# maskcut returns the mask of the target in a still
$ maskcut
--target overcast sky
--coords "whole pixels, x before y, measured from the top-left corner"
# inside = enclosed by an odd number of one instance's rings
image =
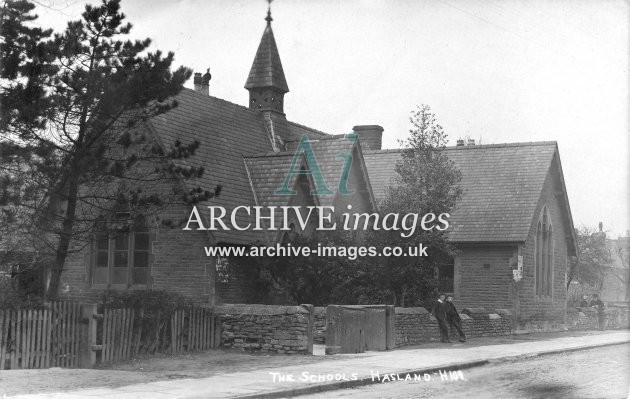
[[[378,124],[384,127],[384,147],[393,148],[409,131],[408,113],[418,104],[429,104],[454,145],[456,139],[469,136],[484,144],[555,140],[558,144],[575,225],[596,226],[600,220],[613,238],[630,228],[629,202],[630,148],[628,79],[630,2],[624,1],[590,1],[352,0],[277,0],[272,3],[273,28],[290,91],[285,97],[285,111],[289,119],[333,134],[346,133],[356,124]],[[248,93],[243,87],[264,28],[267,3],[263,0],[122,0],[123,11],[134,25],[133,36],[153,38],[153,48],[175,51],[177,62],[202,72],[211,67],[210,94],[246,106]],[[52,8],[38,8],[41,24],[61,30],[68,19],[77,19],[85,1],[51,0]]]

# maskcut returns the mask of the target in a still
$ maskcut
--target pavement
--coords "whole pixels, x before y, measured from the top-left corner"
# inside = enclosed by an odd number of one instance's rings
[[[41,398],[118,398],[123,399],[148,398],[155,399],[188,398],[280,398],[346,388],[377,383],[385,379],[403,379],[408,375],[432,374],[448,370],[457,371],[486,364],[490,362],[552,354],[630,342],[630,330],[615,330],[593,335],[577,336],[566,336],[548,339],[516,340],[512,343],[473,345],[458,343],[440,346],[420,346],[383,352],[370,352],[358,355],[334,355],[335,360],[323,356],[321,361],[311,364],[283,367],[265,368],[251,371],[220,374],[205,378],[170,380],[130,385],[114,388],[94,388],[54,393],[20,395],[7,397],[20,399]]]

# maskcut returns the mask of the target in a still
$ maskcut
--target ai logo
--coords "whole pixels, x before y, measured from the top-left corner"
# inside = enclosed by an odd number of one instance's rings
[[[336,194],[327,185],[323,176],[315,155],[307,135],[303,135],[296,150],[282,187],[273,192],[277,195],[297,195],[296,191],[289,188],[292,176],[297,175],[306,174],[311,176],[316,187],[311,190],[311,195],[332,195]],[[338,193],[345,195],[349,195],[355,192],[347,187],[350,170],[352,163],[352,153],[339,153],[336,157],[344,159],[344,164],[342,168],[338,188]],[[346,135],[346,139],[353,143],[357,141],[358,135],[354,132]],[[307,169],[303,169],[299,167],[300,157],[303,153],[307,164]]]

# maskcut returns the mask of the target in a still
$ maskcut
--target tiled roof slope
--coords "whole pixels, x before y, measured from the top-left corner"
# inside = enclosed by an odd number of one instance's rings
[[[292,134],[293,141],[299,141],[301,137],[305,134],[309,137],[310,140],[322,139],[330,136],[330,135],[321,131],[293,122],[288,121],[288,126]]]
[[[244,158],[253,191],[257,201],[257,205],[266,207],[269,206],[292,206],[291,200],[294,196],[286,195],[278,195],[274,192],[282,187],[294,156],[293,153],[284,152],[282,153],[273,153],[259,154]],[[282,228],[282,212],[276,212],[275,227]],[[300,162],[296,167],[298,169],[305,165],[304,157],[302,155]],[[294,177],[290,186],[291,189],[296,189],[297,179]],[[315,205],[318,198],[312,197]]]
[[[273,194],[275,190],[282,187],[293,158],[298,143],[294,142],[289,145],[288,151],[280,153],[257,154],[251,157],[246,157],[245,161],[248,167],[250,177],[260,205],[274,205],[278,206],[287,205],[289,196]],[[340,176],[345,162],[344,158],[338,157],[339,153],[352,153],[356,143],[347,139],[342,135],[320,139],[311,140],[310,144],[326,185],[334,194],[320,195],[314,200],[322,205],[331,206],[337,192]],[[312,168],[302,154],[301,164],[295,168],[305,165],[308,169]],[[296,177],[293,175],[291,184],[295,184]]]
[[[283,70],[271,25],[268,23],[263,34],[252,65],[245,87],[247,89],[269,87],[275,87],[287,93],[289,90]]]
[[[210,190],[219,184],[223,187],[220,195],[201,205],[200,210],[202,217],[206,217],[205,205],[224,206],[229,214],[234,207],[241,205],[254,206],[255,202],[243,160],[243,156],[264,151],[272,151],[271,141],[265,129],[264,122],[260,113],[220,99],[198,93],[185,88],[176,98],[179,106],[150,120],[158,136],[167,148],[177,140],[185,144],[198,140],[201,144],[194,155],[184,161],[188,164],[205,167],[205,174],[197,181],[185,181],[188,186],[193,187],[197,185]],[[259,233],[250,229],[246,231],[217,231],[212,233],[218,242],[241,244],[251,243],[266,238]],[[243,225],[249,223],[244,213],[239,213],[238,224]]]
[[[185,144],[198,140],[200,145],[195,155],[182,162],[192,165],[205,167],[205,174],[197,181],[190,179],[185,183],[192,188],[198,186],[210,190],[218,184],[222,186],[221,195],[200,206],[200,213],[206,205],[224,206],[229,214],[234,207],[241,205],[255,206],[256,202],[245,164],[244,157],[262,153],[272,153],[271,134],[267,129],[272,126],[275,134],[280,136],[283,142],[296,141],[305,133],[311,139],[317,140],[329,136],[324,133],[289,121],[272,113],[273,124],[269,124],[265,118],[265,114],[224,100],[202,94],[189,89],[183,89],[175,98],[179,105],[166,113],[151,119],[151,124],[159,138],[167,148],[177,140]],[[217,241],[236,244],[245,244],[266,240],[267,236],[262,232],[249,229],[245,231],[217,231],[212,233]],[[239,212],[237,222],[242,226],[250,222],[243,212]],[[287,163],[285,171],[289,169]]]
[[[258,205],[263,206],[283,206],[288,204],[290,196],[286,195],[276,195],[274,192],[283,186],[286,177],[292,161],[294,154],[286,152],[281,153],[269,153],[253,155],[244,158],[248,172],[250,180],[254,190]],[[305,164],[303,156],[302,155],[300,162],[296,167],[298,169]],[[294,190],[295,182],[295,176],[289,188]]]
[[[449,238],[455,242],[521,242],[526,240],[538,200],[541,194],[545,179],[557,149],[556,142],[526,143],[449,147],[445,150],[448,156],[461,171],[462,177],[463,196],[450,218]],[[396,178],[395,166],[400,157],[400,150],[383,150],[381,151],[363,151],[375,197],[380,201],[385,195],[387,188]]]
[[[327,195],[320,195],[319,198],[321,205],[332,207],[338,187],[341,174],[345,162],[344,158],[337,156],[341,153],[352,153],[356,143],[347,139],[343,136],[332,136],[328,138],[318,140],[310,142],[327,187],[335,194]]]

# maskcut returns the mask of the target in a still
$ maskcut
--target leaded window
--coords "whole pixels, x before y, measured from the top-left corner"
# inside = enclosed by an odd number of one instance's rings
[[[536,266],[535,273],[535,285],[536,295],[540,297],[551,297],[553,288],[553,262],[554,258],[553,229],[550,216],[547,207],[544,207],[537,223],[535,250],[535,262]]]
[[[96,227],[94,251],[91,272],[91,283],[97,285],[120,286],[146,285],[149,279],[151,234],[143,217],[138,217],[131,220],[129,213],[119,212],[111,219],[102,219],[97,222]]]

